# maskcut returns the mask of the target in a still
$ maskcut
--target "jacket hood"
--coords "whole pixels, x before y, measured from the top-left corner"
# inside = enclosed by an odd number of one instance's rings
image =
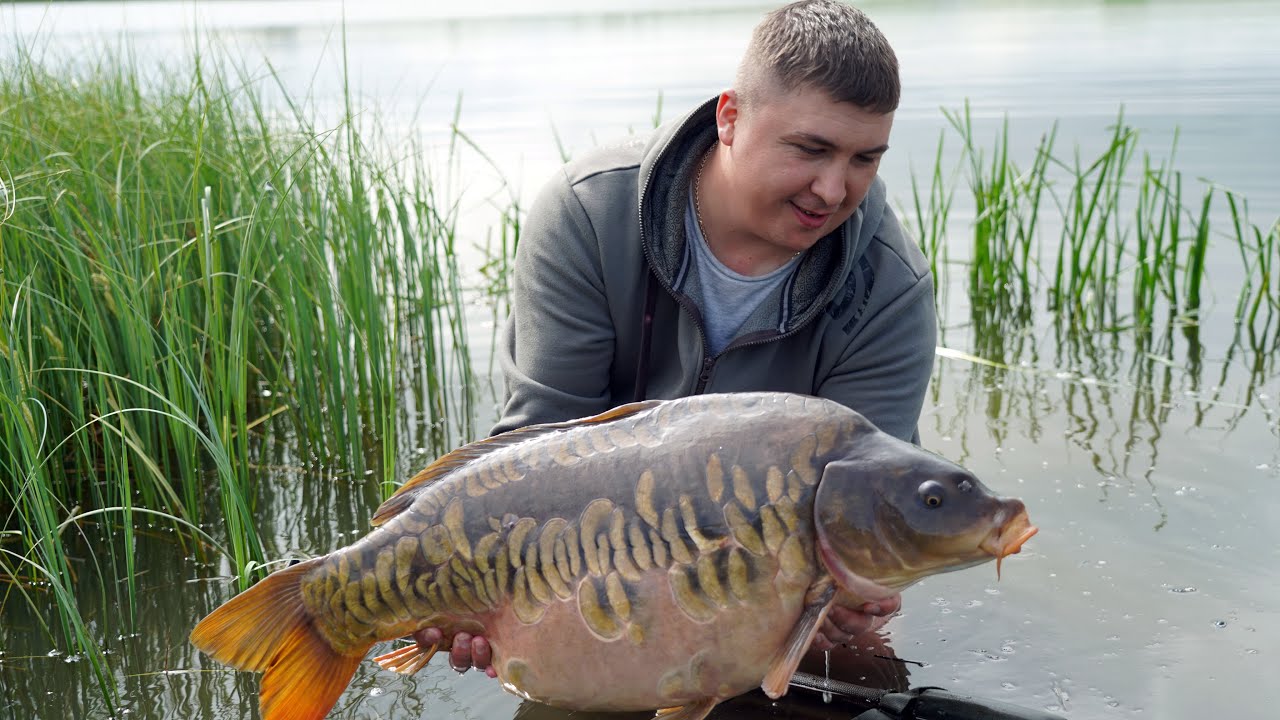
[[[703,154],[717,141],[715,117],[718,96],[710,99],[683,117],[660,126],[645,145],[640,163],[638,206],[642,241],[646,258],[661,284],[679,297],[689,258],[684,222],[689,187]],[[859,207],[841,227],[819,240],[805,255],[785,287],[785,294],[773,332],[786,333],[809,322],[827,305],[871,242],[883,219],[886,193],[883,181],[877,175]]]

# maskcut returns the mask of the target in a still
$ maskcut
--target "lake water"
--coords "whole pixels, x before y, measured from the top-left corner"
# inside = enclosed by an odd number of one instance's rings
[[[1041,532],[996,580],[990,567],[929,579],[904,594],[904,611],[872,643],[876,652],[836,657],[836,675],[855,682],[935,685],[1081,718],[1270,717],[1280,696],[1273,683],[1280,654],[1280,378],[1274,349],[1239,341],[1232,318],[1241,276],[1235,246],[1219,237],[1211,248],[1208,305],[1197,333],[1175,325],[1143,346],[1124,334],[1062,337],[1045,317],[1014,329],[980,327],[960,290],[963,272],[948,273],[943,344],[997,363],[941,354],[921,428],[923,445],[965,464],[996,489],[1024,498]],[[528,1],[449,7],[442,3],[370,2],[347,5],[345,40],[337,2],[269,2],[20,4],[0,7],[0,47],[8,54],[15,37],[34,38],[49,56],[92,60],[105,44],[126,37],[144,63],[182,64],[188,56],[193,18],[255,71],[267,57],[294,93],[310,97],[320,117],[337,117],[343,43],[360,105],[394,136],[417,135],[434,144],[447,143],[456,100],[461,97],[460,125],[497,167],[469,154],[461,171],[467,233],[478,243],[492,219],[492,196],[529,198],[559,162],[556,135],[570,153],[649,126],[658,110],[669,119],[725,86],[762,6],[739,2],[639,0],[605,13],[597,3]],[[1177,165],[1188,180],[1208,178],[1249,198],[1252,221],[1267,227],[1280,212],[1280,4],[1263,2],[884,2],[864,6],[898,49],[905,94],[882,171],[893,197],[907,207],[911,172],[926,173],[945,121],[940,110],[970,102],[982,141],[1008,116],[1018,163],[1026,164],[1040,135],[1058,121],[1060,151],[1098,152],[1121,106],[1154,158],[1165,157],[1178,131]],[[184,641],[193,623],[230,592],[220,567],[197,567],[163,538],[140,543],[141,627],[133,637],[108,638],[128,718],[239,718],[256,716],[256,681],[202,660]],[[377,490],[366,482],[318,475],[278,438],[260,450],[276,471],[262,501],[275,552],[322,553],[363,533]],[[568,717],[520,702],[474,672],[458,678],[439,661],[409,680],[363,666],[334,718]],[[102,717],[104,712],[84,664],[58,654],[30,619],[17,610],[4,617],[0,713],[13,718]],[[716,717],[851,717],[847,705],[765,704],[748,698]],[[951,227],[953,257],[964,257],[972,203],[959,186]],[[487,366],[487,312],[477,311],[473,335],[482,368]],[[96,608],[97,628],[119,609]],[[430,459],[412,454],[401,461],[412,469]],[[948,135],[948,159],[959,144]]]

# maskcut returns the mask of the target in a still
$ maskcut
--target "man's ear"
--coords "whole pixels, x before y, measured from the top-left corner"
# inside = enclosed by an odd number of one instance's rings
[[[731,146],[733,142],[734,132],[739,116],[739,103],[738,96],[735,90],[730,89],[721,93],[718,102],[716,110],[716,122],[719,141],[727,146]]]

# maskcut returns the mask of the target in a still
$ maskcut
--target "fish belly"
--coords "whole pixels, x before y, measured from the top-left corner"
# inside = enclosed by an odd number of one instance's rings
[[[493,664],[505,688],[521,696],[561,708],[597,711],[628,711],[672,707],[707,698],[727,699],[757,687],[801,614],[806,581],[778,579],[749,602],[732,601],[702,622],[688,615],[674,597],[665,571],[649,571],[635,589],[632,617],[624,631],[615,639],[603,639],[585,622],[577,602],[572,599],[552,602],[538,622],[526,625],[510,610],[497,613],[487,625],[494,656]]]

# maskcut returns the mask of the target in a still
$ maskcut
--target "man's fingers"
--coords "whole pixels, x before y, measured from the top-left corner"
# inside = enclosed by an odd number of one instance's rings
[[[836,647],[838,643],[832,641],[822,632],[818,632],[811,643],[810,648],[822,651],[830,650]]]
[[[893,614],[901,609],[901,596],[896,594],[890,597],[877,601],[865,603],[857,608],[851,608],[838,605],[831,607],[822,626],[812,645],[816,649],[825,650],[836,645],[847,643],[855,636],[877,630],[883,626]]]
[[[829,638],[838,643],[846,642],[853,636],[868,630],[871,625],[872,616],[866,613],[840,606],[833,606],[827,616],[827,622],[837,629],[836,633],[826,632]]]
[[[464,632],[459,632],[454,637],[449,656],[450,665],[457,673],[464,673],[472,667],[472,636]]]
[[[471,639],[471,662],[476,668],[486,670],[490,669],[492,658],[491,649],[487,639],[481,636],[476,636]]]
[[[442,632],[439,628],[430,627],[413,633],[412,637],[417,644],[425,649],[433,647],[439,647],[443,642],[444,637]]]
[[[866,603],[859,608],[860,612],[879,617],[890,615],[901,610],[901,603],[902,599],[900,594],[896,594],[888,598],[878,601]]]

